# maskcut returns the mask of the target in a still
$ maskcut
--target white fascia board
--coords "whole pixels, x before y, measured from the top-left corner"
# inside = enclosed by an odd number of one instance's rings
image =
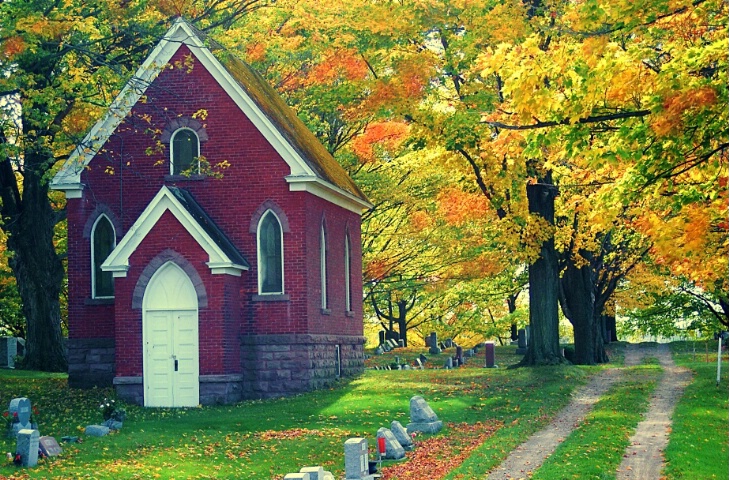
[[[180,30],[188,30],[183,22],[178,21],[173,25],[117,96],[105,114],[92,128],[79,146],[74,150],[51,182],[51,189],[66,190],[68,196],[70,191],[75,190],[66,185],[81,185],[81,173],[144,94],[149,86],[163,69],[185,40],[187,33]]]
[[[372,204],[362,199],[315,176],[291,176],[285,177],[291,191],[305,191],[335,204],[340,207],[359,215],[373,207]]]
[[[167,187],[163,186],[134,224],[107,258],[101,266],[101,270],[113,272],[113,277],[125,277],[129,268],[129,259],[159,220],[165,211],[170,211],[185,229],[208,254],[210,269],[224,268],[225,270],[216,273],[226,273],[240,276],[240,270],[248,270],[245,266],[236,264],[227,256],[175,197]]]

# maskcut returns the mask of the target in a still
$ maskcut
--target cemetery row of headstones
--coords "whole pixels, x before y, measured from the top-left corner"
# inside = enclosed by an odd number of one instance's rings
[[[442,429],[442,423],[432,409],[421,396],[415,396],[410,399],[410,422],[405,429],[399,421],[393,421],[390,428],[379,428],[376,435],[377,443],[377,452],[379,460],[386,459],[400,459],[405,456],[405,452],[414,449],[414,443],[412,437],[416,432],[436,433]],[[357,437],[348,439],[344,444],[345,480],[373,480],[381,477],[377,472],[378,461],[371,461],[369,455],[369,445],[366,438]],[[286,474],[283,480],[334,480],[332,474],[319,466],[302,468],[299,472]]]
[[[8,437],[16,439],[16,451],[13,460],[18,466],[33,467],[37,465],[39,457],[51,457],[61,454],[62,450],[55,438],[48,436],[41,436],[37,424],[33,418],[33,411],[30,399],[23,397],[11,399],[7,414],[10,419],[7,428]],[[104,399],[100,406],[101,413],[106,421],[101,425],[90,425],[86,427],[85,434],[92,436],[105,436],[112,430],[118,430],[122,428],[126,414],[125,410],[116,407],[114,400]],[[63,441],[78,441],[78,437],[63,437]]]
[[[431,347],[430,352],[438,351],[436,354],[441,352],[447,348],[451,348],[455,346],[456,350],[454,357],[447,357],[442,368],[450,369],[464,365],[467,358],[471,358],[478,354],[480,348],[485,348],[485,368],[495,368],[495,347],[493,342],[485,342],[475,346],[473,348],[465,350],[450,339],[447,339],[445,343],[441,344],[444,348],[436,347],[435,350]],[[415,359],[415,363],[412,367],[409,363],[402,363],[399,356],[394,356],[394,362],[390,365],[373,367],[378,370],[400,370],[423,369],[428,359],[425,355],[421,354]],[[430,336],[426,337],[426,345],[434,345],[437,340],[437,334],[433,331]]]
[[[63,452],[55,438],[48,436],[41,436],[34,418],[32,405],[29,399],[25,397],[11,399],[8,409],[8,416],[10,420],[7,429],[7,436],[16,439],[16,448],[13,460],[16,465],[27,467],[33,467],[37,464],[39,456],[49,457],[58,455]]]

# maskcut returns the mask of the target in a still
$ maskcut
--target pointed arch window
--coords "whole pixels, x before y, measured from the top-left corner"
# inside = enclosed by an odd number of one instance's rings
[[[269,210],[261,217],[259,224],[257,236],[258,264],[258,282],[260,294],[284,294],[283,273],[283,245],[282,228],[279,219],[273,211]]]
[[[170,173],[173,175],[181,175],[185,173],[196,175],[200,174],[200,164],[199,160],[200,150],[200,141],[196,132],[188,128],[180,128],[173,133],[171,140],[171,152]]]
[[[320,265],[321,287],[321,306],[322,310],[328,310],[328,294],[327,261],[327,243],[325,226],[322,222],[320,233]]]
[[[91,235],[92,283],[92,298],[114,298],[114,285],[112,272],[105,272],[101,270],[101,266],[116,245],[116,234],[112,223],[106,215],[100,215],[94,224]]]
[[[351,248],[349,235],[348,232],[345,236],[344,255],[344,265],[345,273],[344,271],[345,293],[345,308],[346,312],[352,312],[351,293]]]

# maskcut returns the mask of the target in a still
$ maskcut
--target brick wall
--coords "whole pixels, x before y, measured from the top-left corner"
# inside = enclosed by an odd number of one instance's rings
[[[142,309],[131,307],[146,265],[170,248],[182,256],[205,283],[208,303],[200,309],[200,375],[245,375],[239,338],[264,338],[295,334],[362,336],[360,217],[305,192],[290,192],[285,179],[291,169],[200,64],[194,64],[191,71],[177,67],[163,71],[147,92],[146,101],[136,106],[82,174],[83,198],[68,200],[69,244],[69,339],[116,339],[116,376],[133,378],[142,375]],[[163,184],[187,189],[252,266],[239,277],[210,274],[205,252],[168,212],[131,257],[128,277],[115,279],[115,301],[91,300],[91,282],[89,225],[101,212],[110,217],[120,241]],[[256,211],[273,201],[287,217],[288,230],[284,235],[284,286],[286,295],[273,301],[261,301],[257,295],[256,235],[249,230]],[[227,164],[220,179],[211,176],[173,177],[169,175],[169,145],[159,142],[165,127],[196,116],[207,137],[200,151],[210,165]],[[325,217],[329,241],[329,315],[322,314],[320,306],[319,257],[319,227]],[[344,310],[344,234],[350,232],[351,248],[352,313]],[[171,63],[180,62],[189,51],[183,46]]]

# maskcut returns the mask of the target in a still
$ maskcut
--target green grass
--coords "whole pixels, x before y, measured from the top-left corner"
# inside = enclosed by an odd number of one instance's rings
[[[661,374],[661,369],[652,358],[643,365],[625,369],[622,380],[611,388],[600,399],[581,425],[566,438],[531,478],[535,480],[572,479],[614,479],[630,439],[648,406],[651,394]]]
[[[348,438],[359,435],[373,440],[376,430],[396,419],[407,425],[410,396],[423,395],[446,424],[494,422],[501,426],[460,465],[445,477],[452,479],[479,478],[499,463],[512,449],[550,421],[554,414],[568,402],[570,392],[603,367],[551,367],[509,370],[481,368],[483,359],[477,356],[463,368],[451,370],[435,369],[400,371],[367,370],[363,376],[333,388],[286,399],[244,402],[231,406],[215,406],[187,409],[151,409],[127,405],[128,417],[121,432],[102,438],[85,437],[80,431],[85,425],[102,422],[99,404],[105,397],[114,397],[112,389],[77,390],[67,389],[65,375],[0,370],[0,405],[7,406],[12,397],[27,396],[39,410],[39,428],[44,436],[82,435],[84,443],[65,445],[63,456],[41,462],[36,469],[18,469],[0,458],[0,478],[97,478],[101,479],[162,478],[205,478],[278,479],[307,465],[321,465],[339,477],[343,476],[343,442]],[[668,478],[726,478],[727,466],[726,428],[727,420],[726,380],[729,369],[726,365],[723,388],[715,388],[715,344],[712,364],[703,363],[703,349],[695,359],[692,354],[679,354],[679,360],[697,372],[676,413],[673,433],[666,457],[669,461]],[[612,478],[630,430],[643,406],[658,366],[649,359],[649,364],[627,370],[626,383],[617,384],[597,406],[583,426],[577,430],[539,472],[542,478],[561,478],[549,468],[586,478]],[[395,354],[410,362],[424,349],[399,349],[394,352],[366,360],[369,365],[392,363]],[[512,347],[497,347],[497,364],[503,367],[519,360]],[[440,434],[457,452],[463,436],[451,425]],[[15,440],[1,438],[0,453],[15,450]],[[446,355],[430,356],[429,366],[441,367]],[[610,357],[620,362],[623,345],[616,346]]]
[[[667,479],[726,479],[729,471],[729,453],[727,433],[727,425],[729,421],[729,405],[727,388],[729,383],[729,364],[726,360],[722,362],[722,380],[720,386],[716,387],[717,342],[710,341],[707,350],[703,342],[697,342],[695,355],[692,342],[677,342],[672,345],[676,362],[691,369],[694,373],[693,381],[686,389],[674,413],[672,430],[665,454],[667,465],[665,473]]]
[[[417,394],[425,397],[444,423],[473,423],[490,419],[505,422],[499,432],[532,430],[567,401],[567,397],[575,386],[584,382],[586,369],[568,367],[514,370],[480,368],[480,359],[463,368],[451,370],[368,371],[360,378],[333,388],[285,399],[243,402],[233,406],[215,406],[187,409],[149,409],[127,405],[127,420],[119,433],[100,438],[83,437],[83,444],[64,445],[63,456],[42,461],[37,468],[19,470],[7,463],[0,465],[0,477],[17,478],[26,474],[31,478],[279,478],[306,465],[321,465],[341,477],[343,473],[343,443],[348,437],[361,436],[372,439],[380,426],[388,426],[393,419],[408,424],[409,397]],[[68,390],[64,376],[0,371],[0,405],[7,405],[12,397],[27,396],[39,410],[40,434],[53,436],[78,435],[85,425],[102,422],[99,404],[105,397],[114,395],[110,389]],[[497,360],[512,360],[513,348],[497,348]],[[15,440],[1,439],[0,452],[13,451]],[[457,435],[445,428],[441,435]]]

